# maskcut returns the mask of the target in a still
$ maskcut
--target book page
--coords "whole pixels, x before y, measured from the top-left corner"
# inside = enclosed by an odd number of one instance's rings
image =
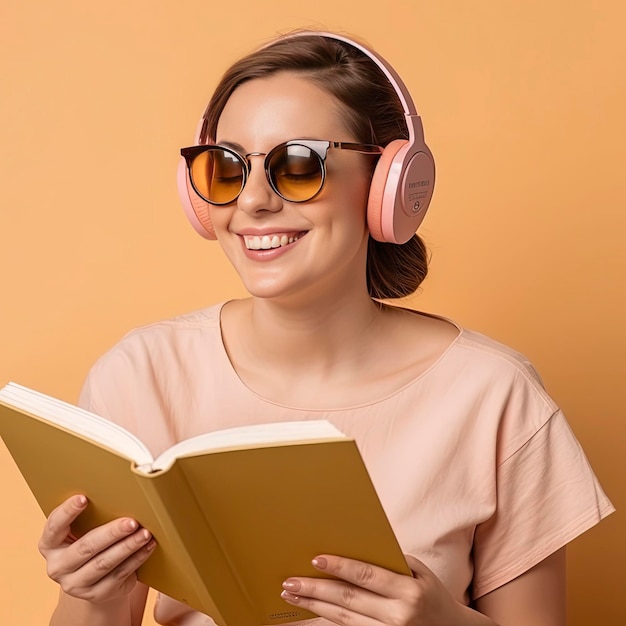
[[[207,433],[179,442],[164,452],[152,462],[151,471],[165,470],[169,468],[177,457],[229,449],[241,449],[247,447],[264,447],[273,445],[307,443],[315,441],[326,441],[347,438],[342,432],[329,422],[325,420],[310,420],[269,423],[237,427]],[[149,468],[139,467],[138,471],[145,471]]]
[[[0,390],[0,401],[7,405],[20,411],[37,417],[43,421],[53,424],[112,450],[140,465],[150,464],[153,458],[147,447],[134,435],[117,424],[78,407],[14,383],[9,383]]]

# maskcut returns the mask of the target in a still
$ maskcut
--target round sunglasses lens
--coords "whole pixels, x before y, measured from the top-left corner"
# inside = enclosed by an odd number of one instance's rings
[[[196,156],[192,163],[191,174],[194,185],[200,194],[208,201],[215,204],[227,204],[233,202],[238,196],[242,189],[244,181],[244,173],[242,163],[236,155],[223,149],[209,149]]]
[[[269,174],[273,185],[283,198],[289,201],[298,202],[306,201],[314,197],[320,190],[324,180],[323,165],[321,157],[309,147],[298,144],[285,146],[273,154],[268,165]]]

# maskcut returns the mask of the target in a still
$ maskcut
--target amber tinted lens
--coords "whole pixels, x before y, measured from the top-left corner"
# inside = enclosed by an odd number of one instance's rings
[[[320,156],[309,147],[298,144],[293,144],[282,147],[272,154],[268,164],[270,180],[281,196],[289,201],[302,202],[313,198],[320,190],[324,180],[323,162]]]
[[[227,204],[234,201],[240,193],[244,183],[244,173],[243,164],[236,154],[220,148],[211,148],[197,155],[194,159],[191,166],[191,175],[196,190],[208,201],[217,204]]]

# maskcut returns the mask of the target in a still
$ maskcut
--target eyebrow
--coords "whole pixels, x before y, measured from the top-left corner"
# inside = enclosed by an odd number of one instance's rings
[[[223,141],[218,143],[218,145],[224,146],[228,148],[230,148],[245,155],[245,151],[244,147],[237,143],[235,142]]]

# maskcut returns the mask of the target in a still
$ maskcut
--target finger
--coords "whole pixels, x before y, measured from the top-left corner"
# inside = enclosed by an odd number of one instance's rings
[[[58,507],[51,512],[47,520],[39,542],[39,548],[42,554],[47,550],[59,547],[65,543],[70,533],[70,528],[71,524],[85,509],[88,502],[86,497],[82,495],[78,495],[70,498],[65,501]]]
[[[317,613],[322,610],[323,616],[335,621],[339,619],[341,623],[352,621],[359,615],[358,623],[362,623],[360,617],[367,617],[385,623],[396,623],[395,616],[400,617],[399,613],[400,607],[396,600],[387,598],[373,592],[340,580],[312,578],[288,578],[283,584],[284,591],[281,597],[292,604],[305,607]]]
[[[333,590],[330,586],[325,584],[317,585],[314,581],[320,582],[320,579],[299,579],[303,582],[309,582],[313,585],[311,589],[306,584],[301,587],[302,593],[295,593],[284,589],[280,596],[290,604],[310,611],[337,624],[355,626],[380,626],[384,623],[392,623],[390,612],[378,611],[369,615],[366,606],[360,606],[358,611],[355,606],[362,603],[357,600],[358,594],[374,596],[372,593],[352,586],[354,590],[354,595],[350,592],[342,592],[338,589]],[[347,590],[348,584],[335,581],[335,585],[342,585]],[[384,621],[378,618],[379,613],[383,615]],[[322,581],[326,583],[333,581]]]
[[[412,589],[414,580],[410,577],[384,568],[360,561],[331,555],[321,555],[312,560],[313,565],[319,570],[357,586],[385,597],[398,599],[404,597],[408,591]]]
[[[107,571],[105,575],[96,581],[92,581],[80,570],[65,577],[60,584],[67,594],[93,602],[97,602],[105,599],[109,600],[118,597],[129,594],[137,582],[136,570],[150,557],[157,543],[152,538],[148,543],[131,554],[128,558],[117,565],[114,569]]]
[[[148,530],[139,527],[135,520],[123,518],[94,529],[66,548],[64,556],[64,566],[70,571],[82,569],[82,573],[89,583],[93,583],[107,575],[130,556],[150,541],[151,535]]]

